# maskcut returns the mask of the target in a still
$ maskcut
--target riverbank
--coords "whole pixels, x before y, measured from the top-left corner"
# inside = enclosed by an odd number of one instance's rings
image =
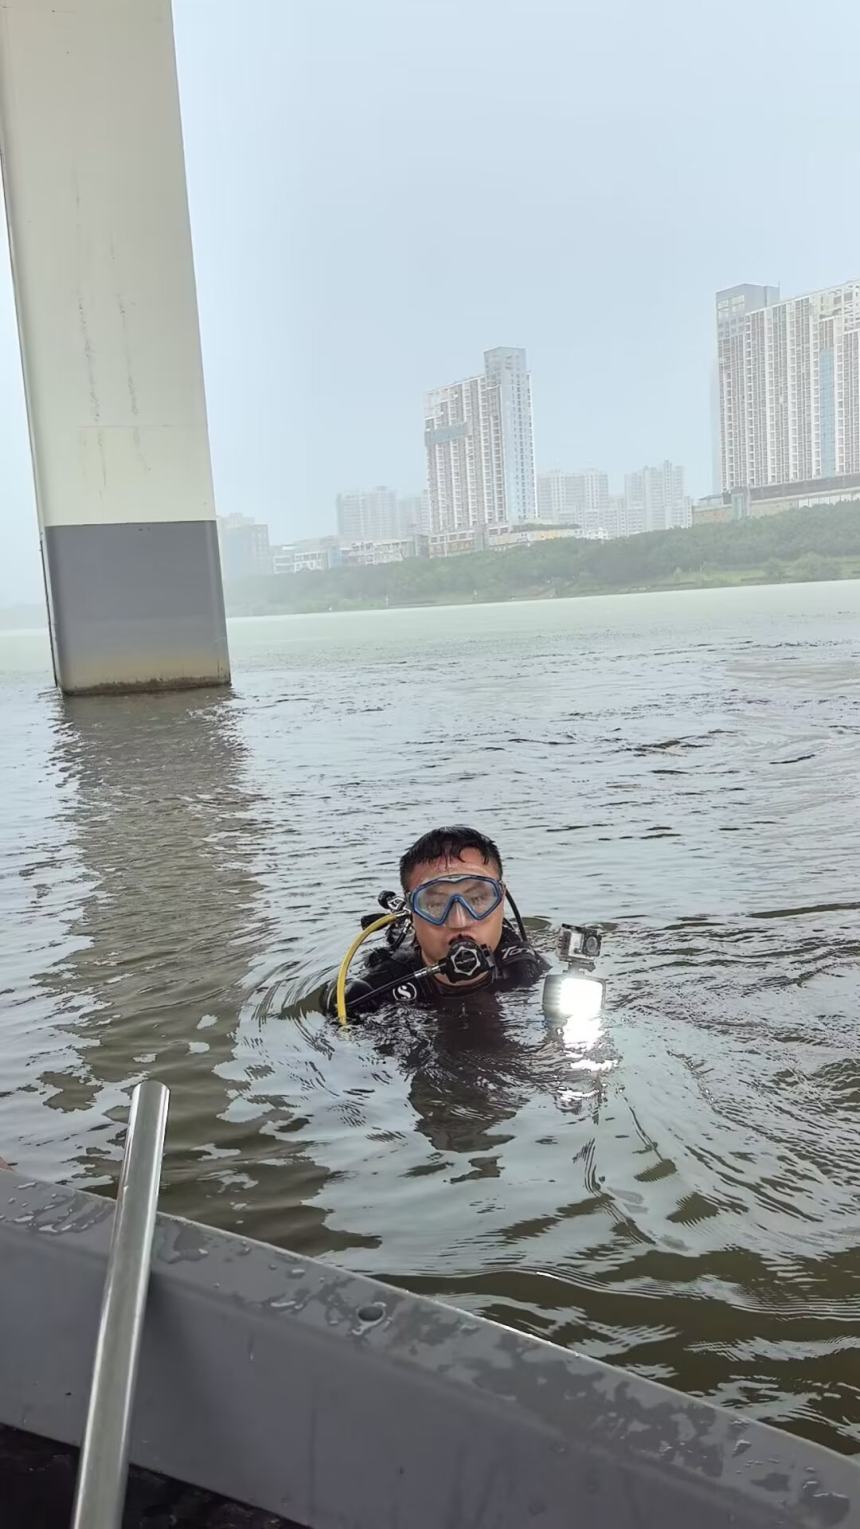
[[[324,571],[259,576],[224,586],[226,607],[230,617],[399,609],[751,586],[812,583],[860,578],[860,503],[791,511],[783,515],[719,526],[705,525],[603,542],[564,538],[506,551],[467,554],[444,559],[420,559],[369,567],[344,565]],[[32,605],[0,610],[0,630],[45,629],[44,608]]]
[[[356,599],[334,598],[325,603],[322,597],[284,603],[250,602],[242,598],[232,598],[229,585],[225,593],[228,618],[259,617],[283,615],[341,613],[389,609],[424,609],[436,607],[577,598],[733,588],[860,580],[860,562],[859,558],[821,559],[821,569],[786,563],[784,569],[712,570],[692,576],[676,576],[663,580],[642,581],[619,585],[590,583],[587,587],[526,587],[511,593],[474,591],[457,595],[440,591],[435,598],[399,599],[389,595]],[[31,607],[23,620],[19,614],[15,621],[3,620],[5,612],[0,611],[0,631],[10,637],[48,630],[43,608]]]
[[[715,570],[704,576],[632,583],[625,585],[591,585],[587,587],[529,588],[506,594],[473,591],[471,596],[455,596],[440,592],[436,599],[398,599],[389,597],[330,601],[327,605],[310,601],[272,606],[267,604],[252,608],[243,602],[227,601],[228,617],[267,616],[297,614],[315,614],[384,609],[422,609],[453,605],[527,601],[669,592],[841,581],[860,579],[860,559],[828,560],[826,571],[812,573],[787,565],[781,577],[760,568],[746,571]]]
[[[321,571],[255,577],[228,586],[225,592],[230,615],[304,614],[394,607],[398,608],[760,585],[828,581],[860,577],[860,503],[789,512],[784,515],[723,525],[704,525],[601,542],[572,538],[546,541],[513,550],[466,554],[445,559],[411,559],[398,563],[364,567],[344,565]]]

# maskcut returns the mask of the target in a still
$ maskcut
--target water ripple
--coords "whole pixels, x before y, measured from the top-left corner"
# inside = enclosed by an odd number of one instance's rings
[[[0,985],[4,1154],[31,1174],[104,1186],[115,1182],[130,1082],[149,1072],[172,1086],[164,1197],[170,1209],[281,1243],[455,1302],[848,1450],[860,1448],[860,1176],[857,1149],[860,1084],[856,870],[860,848],[860,585],[838,585],[234,623],[234,692],[64,703],[49,687],[42,644],[0,637],[5,748],[0,763]],[[562,919],[604,923],[608,1003],[600,1024],[566,1031],[545,1021],[531,993],[437,1016],[385,1011],[345,1034],[321,1016],[316,996],[379,888],[392,885],[400,848],[432,821],[471,818],[502,840],[515,893],[547,950]]]

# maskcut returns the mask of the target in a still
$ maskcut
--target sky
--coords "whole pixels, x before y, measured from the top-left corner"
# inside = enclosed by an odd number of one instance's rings
[[[330,532],[337,491],[384,483],[406,494],[424,486],[422,396],[428,388],[480,371],[484,348],[525,345],[532,375],[537,467],[604,467],[618,489],[626,470],[668,458],[685,465],[690,493],[710,492],[714,292],[740,281],[780,284],[785,296],[860,276],[860,96],[856,77],[860,24],[857,0],[649,0],[222,0],[174,0],[176,41],[217,509],[267,520],[275,541]],[[39,598],[37,532],[6,245],[0,254],[0,458],[3,464],[3,557],[0,561],[0,604]]]

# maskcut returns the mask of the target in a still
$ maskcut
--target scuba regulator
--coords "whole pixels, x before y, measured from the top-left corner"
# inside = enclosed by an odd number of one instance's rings
[[[593,975],[595,960],[600,956],[602,937],[597,927],[564,924],[561,931],[559,951],[567,969],[548,973],[544,981],[542,1003],[544,1015],[557,1021],[595,1019],[602,1006],[606,983]],[[373,934],[384,930],[389,947],[395,951],[406,937],[411,926],[409,911],[401,894],[384,890],[378,900],[385,913],[367,915],[361,919],[361,931],[350,947],[340,967],[336,984],[336,1012],[342,1024],[347,1022],[346,980],[349,967],[359,947]],[[442,960],[409,972],[409,982],[439,975],[453,985],[475,982],[483,976],[495,977],[499,969],[494,952],[464,934],[452,941]],[[404,974],[398,974],[393,980],[371,990],[374,1000],[397,989],[404,981]],[[524,944],[530,944],[522,919],[510,893],[506,893]],[[350,1001],[350,1007],[359,1006],[364,998],[372,995],[358,993]]]
[[[399,974],[391,981],[373,989],[369,994],[359,994],[350,1000],[352,1008],[361,1004],[363,997],[373,997],[374,1001],[388,993],[392,993],[406,981],[412,983],[427,977],[442,975],[452,984],[472,982],[484,975],[495,975],[497,968],[495,957],[488,947],[479,945],[468,937],[464,936],[452,942],[443,960],[404,974]]]
[[[335,990],[337,1016],[342,1024],[347,1023],[346,979],[350,965],[360,946],[373,934],[384,930],[389,947],[393,952],[402,944],[411,927],[411,917],[402,895],[392,891],[382,891],[377,900],[385,911],[381,916],[377,914],[364,915],[361,920],[361,931],[347,951],[338,973]],[[442,961],[408,973],[409,981],[442,974],[451,984],[472,982],[484,975],[494,976],[498,969],[494,953],[465,935],[452,942]],[[405,981],[402,973],[389,983],[373,989],[374,1000],[393,991]],[[518,910],[510,893],[506,893],[522,937],[527,944],[527,935]],[[360,1005],[363,995],[359,994],[350,1000],[352,1008]]]

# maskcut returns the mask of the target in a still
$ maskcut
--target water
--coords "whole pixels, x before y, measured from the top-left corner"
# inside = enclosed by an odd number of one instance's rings
[[[63,702],[50,685],[44,636],[2,634],[1,1152],[28,1174],[101,1187],[115,1183],[130,1083],[149,1073],[172,1087],[163,1202],[168,1209],[312,1253],[495,1317],[850,1451],[860,1449],[860,1067],[857,862],[860,845],[860,583],[842,583],[465,608],[269,619],[233,623],[234,692]],[[400,849],[428,825],[466,819],[500,839],[515,896],[548,950],[563,919],[604,923],[609,1002],[601,1023],[565,1032],[544,1022],[534,993],[487,1003],[472,1018],[385,1014],[345,1034],[318,1013],[312,994],[394,873]]]

